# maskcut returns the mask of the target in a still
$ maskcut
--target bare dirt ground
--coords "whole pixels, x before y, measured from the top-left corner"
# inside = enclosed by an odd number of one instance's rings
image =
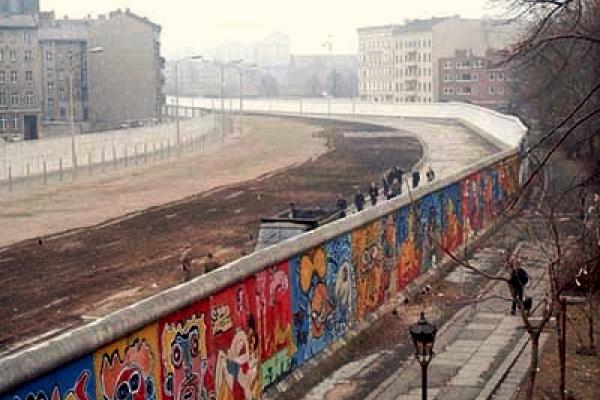
[[[351,130],[372,131],[382,129],[374,125],[323,121],[301,122],[297,120],[274,118],[252,118],[252,130],[221,149],[181,160],[177,163],[161,165],[98,182],[82,182],[58,188],[51,192],[25,197],[28,203],[2,205],[2,220],[15,233],[27,229],[20,237],[31,237],[77,226],[96,225],[44,238],[41,246],[35,238],[4,247],[0,253],[0,321],[6,321],[0,327],[0,348],[11,346],[20,341],[52,330],[68,328],[109,312],[178,283],[181,277],[178,261],[183,245],[189,242],[197,255],[213,252],[222,263],[230,261],[252,248],[260,216],[271,216],[294,200],[299,206],[332,206],[337,192],[352,194],[356,185],[366,186],[372,179],[378,179],[382,171],[398,163],[407,170],[423,156],[419,141],[408,137],[376,138],[345,138],[343,133]],[[152,207],[125,217],[114,218],[148,206]],[[116,219],[98,223],[111,217]]]

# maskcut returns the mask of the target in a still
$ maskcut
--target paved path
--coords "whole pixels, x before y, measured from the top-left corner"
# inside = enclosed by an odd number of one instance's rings
[[[436,354],[429,368],[429,399],[461,400],[490,398],[501,381],[505,382],[505,389],[496,391],[496,399],[510,399],[527,370],[528,362],[518,362],[509,375],[505,376],[507,371],[526,346],[528,337],[522,326],[521,317],[509,315],[508,289],[505,283],[489,281],[483,292],[484,301],[468,305],[456,314],[454,318],[441,329],[436,340]],[[400,362],[400,368],[394,372],[365,398],[369,400],[416,400],[421,398],[421,374],[419,365],[412,359],[405,359]],[[360,377],[365,375],[377,355],[372,354],[342,368],[314,388],[304,399],[311,400],[341,398],[354,398],[351,393],[336,393],[335,388],[347,386],[347,382],[360,381]],[[546,293],[546,284],[543,278],[543,261],[545,257],[540,242],[521,242],[518,248],[518,254],[528,260],[523,264],[530,276],[530,281],[526,289],[526,295],[532,296],[536,305]],[[501,249],[492,246],[475,251],[469,262],[488,272],[496,272],[504,256]],[[472,273],[465,269],[459,267],[445,278],[448,282],[459,283],[472,279]],[[536,225],[540,223],[537,217],[527,217],[526,223]]]

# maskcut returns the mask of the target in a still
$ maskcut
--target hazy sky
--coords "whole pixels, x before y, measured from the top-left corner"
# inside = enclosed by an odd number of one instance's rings
[[[489,8],[487,0],[257,0],[73,0],[41,0],[42,10],[54,10],[59,18],[65,15],[80,17],[90,14],[95,15],[119,8],[130,8],[133,12],[147,17],[163,26],[162,42],[164,54],[168,55],[182,48],[202,48],[214,46],[226,41],[249,42],[259,40],[269,33],[277,31],[290,35],[293,54],[323,53],[322,43],[331,35],[336,53],[356,53],[357,42],[356,27],[401,22],[407,18],[425,18],[458,14],[465,17],[480,17],[485,14],[493,14]]]

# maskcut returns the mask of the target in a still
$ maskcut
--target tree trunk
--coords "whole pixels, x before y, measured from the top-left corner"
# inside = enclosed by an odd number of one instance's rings
[[[594,314],[593,301],[593,294],[589,292],[588,297],[588,332],[590,345],[590,349],[592,352],[595,351],[594,328],[594,319],[593,312]]]
[[[535,386],[535,381],[537,373],[539,358],[539,340],[540,332],[536,332],[530,334],[531,346],[531,351],[530,368],[528,376],[527,397],[528,400],[532,400],[533,398]]]

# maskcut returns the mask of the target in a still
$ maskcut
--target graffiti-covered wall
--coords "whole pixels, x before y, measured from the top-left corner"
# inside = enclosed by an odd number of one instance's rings
[[[511,156],[434,191],[423,194],[413,202],[285,260],[226,286],[222,289],[150,324],[124,337],[1,396],[1,400],[151,400],[259,399],[265,389],[324,350],[405,288],[413,280],[440,263],[445,256],[442,248],[452,251],[491,225],[502,207],[517,191],[518,158]]]

